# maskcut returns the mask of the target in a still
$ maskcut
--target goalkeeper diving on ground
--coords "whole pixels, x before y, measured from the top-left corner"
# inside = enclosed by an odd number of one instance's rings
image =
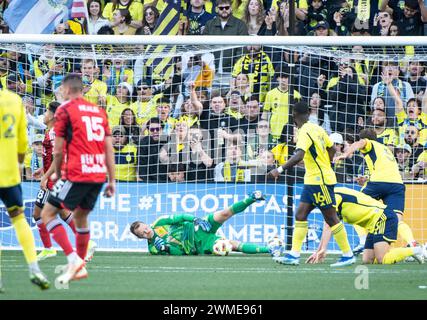
[[[232,240],[225,240],[220,236],[216,234],[217,230],[222,226],[224,222],[231,218],[236,214],[241,213],[253,203],[265,200],[264,194],[259,191],[254,191],[245,199],[234,204],[230,207],[218,212],[212,213],[203,218],[199,218],[189,214],[180,214],[160,217],[151,225],[138,221],[133,222],[129,230],[136,236],[141,239],[147,239],[149,252],[155,255],[192,255],[211,254],[224,255],[231,251],[236,251],[248,254],[265,253],[277,254],[280,250],[280,248],[264,246]]]

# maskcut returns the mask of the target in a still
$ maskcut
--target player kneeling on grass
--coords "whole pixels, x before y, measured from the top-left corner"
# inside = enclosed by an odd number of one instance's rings
[[[381,264],[392,264],[403,260],[408,257],[412,256],[420,263],[424,262],[423,248],[419,246],[404,248],[390,248],[390,244],[397,240],[398,216],[393,210],[382,203],[363,193],[358,191],[343,187],[338,187],[334,189],[338,216],[346,223],[359,226],[366,229],[368,233],[363,254],[363,263],[368,264],[378,263]],[[323,261],[326,256],[327,245],[331,237],[331,230],[325,222],[324,229],[319,247],[317,251],[307,259],[306,263],[318,263]]]
[[[231,240],[226,240],[215,234],[222,224],[236,214],[242,212],[254,202],[265,200],[264,195],[259,191],[255,191],[249,197],[242,201],[236,203],[229,208],[209,215],[205,218],[201,219],[189,214],[183,214],[161,217],[154,222],[151,226],[139,221],[132,223],[130,230],[134,235],[141,239],[147,239],[149,251],[152,254],[188,255],[211,254],[226,255],[230,251],[238,251],[249,254],[260,253],[271,253],[268,247]]]

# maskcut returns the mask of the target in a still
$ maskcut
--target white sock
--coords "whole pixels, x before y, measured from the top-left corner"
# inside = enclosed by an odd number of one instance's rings
[[[76,252],[74,250],[72,253],[67,256],[67,260],[69,264],[73,264],[76,261],[77,257],[78,257]]]
[[[421,246],[417,246],[412,248],[413,250],[414,255],[422,255],[423,251],[422,247]]]
[[[344,257],[352,257],[353,255],[352,251],[349,251],[344,253],[341,255]]]
[[[367,235],[361,235],[363,236],[359,236],[359,245],[364,246],[366,241]]]
[[[288,253],[294,257],[299,258],[300,256],[300,252],[291,251]]]
[[[41,271],[37,262],[34,262],[29,264],[29,269],[30,273],[40,273]]]

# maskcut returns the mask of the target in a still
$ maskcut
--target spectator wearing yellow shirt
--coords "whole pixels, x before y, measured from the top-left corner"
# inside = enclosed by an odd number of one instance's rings
[[[376,97],[373,102],[373,108],[374,108],[371,119],[371,123],[374,125],[374,129],[377,135],[377,141],[393,148],[393,147],[403,143],[399,137],[396,133],[394,129],[390,128],[386,128],[387,126],[386,110],[386,106],[384,98],[380,97]],[[402,100],[396,90],[392,84],[392,77],[387,74],[383,72],[382,77],[382,81],[387,87],[388,92],[389,92],[394,100],[396,109],[396,117],[399,113],[401,117],[403,112],[404,113]],[[400,133],[404,133],[400,130],[405,130],[403,129],[399,129]]]
[[[400,175],[401,173],[402,180],[408,180],[412,179],[412,174],[411,170],[410,161],[412,150],[412,148],[407,144],[403,144],[405,145],[400,145],[395,148],[395,157],[398,164]]]
[[[106,111],[107,111],[110,127],[115,126],[119,124],[120,118],[123,110],[130,107],[131,99],[132,94],[133,90],[132,86],[125,82],[123,82],[118,85],[117,90],[117,95],[107,95],[106,103],[107,105]]]
[[[135,112],[137,119],[136,118],[137,123],[141,125],[145,124],[148,120],[157,115],[156,105],[156,101],[157,101],[162,97],[159,95],[153,96],[152,92],[152,88],[150,87],[146,81],[140,80],[136,86],[137,96],[136,101],[131,104],[131,107]]]
[[[215,168],[215,173],[214,180],[217,182],[251,182],[251,172],[247,165],[243,160],[242,153],[242,148],[238,144],[234,143],[230,143],[227,147],[226,152],[226,157],[225,161],[218,164]]]
[[[137,29],[136,29],[130,25],[131,21],[131,17],[130,12],[126,9],[119,9],[114,11],[113,16],[113,20],[112,24],[115,35],[135,35]]]
[[[235,64],[233,68],[232,76],[234,81],[238,74],[243,73],[248,75],[249,77],[252,88],[252,93],[260,96],[260,102],[264,102],[266,93],[269,91],[271,81],[274,75],[274,68],[272,63],[268,55],[263,51],[261,46],[246,46],[248,53],[240,58]]]
[[[115,126],[112,130],[112,139],[114,151],[115,161],[115,175],[117,181],[137,181],[137,149],[135,145],[129,144],[125,129],[121,126]]]
[[[95,64],[95,60],[89,59],[83,59],[81,63],[81,69],[83,84],[83,90],[84,98],[88,101],[103,107],[106,105],[107,87],[106,83],[96,78],[97,68]]]
[[[203,111],[203,106],[198,97],[196,92],[194,83],[190,83],[189,88],[190,92],[190,96],[183,104],[181,108],[181,115],[178,121],[186,121],[190,128],[196,125],[200,125],[200,117]]]
[[[286,65],[285,67],[279,68],[276,72],[276,78],[278,82],[278,86],[267,93],[261,118],[270,122],[271,132],[273,138],[283,141],[285,132],[283,132],[285,127],[289,121],[289,107],[290,103],[289,88],[289,78],[290,70]],[[294,100],[300,100],[301,96],[298,91],[294,90]]]
[[[118,9],[127,9],[130,13],[131,17],[131,21],[130,25],[135,28],[138,28],[142,26],[143,12],[143,5],[141,2],[133,0],[113,0],[106,4],[103,11],[103,16],[109,20],[109,21],[113,22],[113,16],[114,12]]]
[[[385,112],[385,108],[376,108],[372,113],[370,121],[377,135],[377,141],[392,148],[398,144],[398,136],[393,128],[387,128],[387,121]]]
[[[427,94],[424,94],[422,100],[422,108],[421,108],[418,100],[414,98],[410,98],[407,103],[406,108],[406,112],[403,106],[403,102],[400,95],[392,84],[392,78],[387,74],[383,72],[382,77],[383,81],[387,86],[388,91],[394,99],[395,107],[395,114],[397,119],[397,123],[399,127],[399,144],[403,144],[402,139],[409,127],[414,127],[417,129],[419,137],[418,140],[420,144],[424,146],[427,142]]]
[[[424,151],[417,159],[416,163],[412,168],[412,175],[413,179],[422,179],[427,180],[427,151]]]

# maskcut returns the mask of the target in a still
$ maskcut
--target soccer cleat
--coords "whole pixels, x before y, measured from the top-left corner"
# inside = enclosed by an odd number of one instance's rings
[[[37,261],[42,261],[46,259],[51,257],[55,257],[57,254],[56,250],[54,249],[48,249],[44,248],[37,256]]]
[[[84,267],[79,271],[78,271],[74,277],[73,276],[72,280],[80,280],[88,277],[88,273],[86,268]]]
[[[68,264],[68,268],[66,269],[62,275],[58,276],[56,280],[61,284],[68,284],[78,273],[81,269],[85,267],[85,261],[81,259],[81,258],[77,256],[76,260],[72,263]]]
[[[249,198],[250,196],[253,200],[257,201],[260,201],[265,200],[265,195],[261,192],[263,191],[256,190],[258,191],[253,191],[253,192],[249,194]]]
[[[87,252],[84,261],[86,262],[90,262],[92,260],[94,253],[96,250],[97,245],[95,241],[91,240],[89,240]]]
[[[352,252],[354,256],[357,256],[361,254],[362,252],[363,254],[364,249],[364,245],[358,244],[360,245],[358,245],[354,248]]]
[[[418,262],[418,260],[413,257],[415,256],[410,256],[408,257],[403,261],[408,262]],[[416,247],[420,245],[415,241],[411,243],[409,243],[405,246],[407,247]]]
[[[50,283],[44,274],[40,272],[36,272],[38,273],[30,273],[30,281],[34,284],[41,288],[39,289],[45,290],[49,288],[50,287]]]
[[[286,265],[299,265],[299,259],[300,258],[292,256],[289,253],[282,257],[274,257],[273,260],[278,263]]]
[[[339,267],[348,266],[353,264],[357,261],[356,260],[354,256],[348,257],[341,256],[339,260],[335,263],[330,265],[330,267]]]
[[[411,257],[420,264],[423,264],[424,262],[425,248],[421,246],[416,246],[418,247],[414,247],[414,251],[417,251]]]

